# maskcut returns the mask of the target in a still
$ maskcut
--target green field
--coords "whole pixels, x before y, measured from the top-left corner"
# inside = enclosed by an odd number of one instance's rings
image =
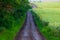
[[[41,7],[44,8],[60,8],[60,2],[40,2],[42,3],[38,2],[33,3],[36,4],[36,5],[41,8]],[[37,4],[38,4],[39,5],[37,5]]]
[[[37,2],[33,4],[37,5],[37,8],[34,8],[33,11],[34,12],[33,14],[35,21],[39,29],[42,33],[48,40],[60,40],[60,3],[59,2],[41,2],[41,3],[38,3]],[[41,22],[42,23],[42,27],[41,27],[41,24],[39,24]],[[40,22],[37,20],[40,19]],[[34,15],[34,13],[37,15]],[[44,26],[44,24],[46,25]],[[37,18],[38,15],[38,18]],[[47,24],[48,23],[48,24]],[[47,25],[46,24],[47,24]],[[41,30],[40,30],[41,29]]]

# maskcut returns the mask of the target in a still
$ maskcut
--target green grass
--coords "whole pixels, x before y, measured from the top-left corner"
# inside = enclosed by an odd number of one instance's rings
[[[16,35],[22,27],[26,17],[26,15],[22,16],[19,20],[20,21],[15,22],[14,20],[12,27],[13,26],[11,29],[7,30],[3,31],[5,32],[0,33],[0,40],[14,40],[14,39]]]
[[[60,8],[60,2],[41,2],[40,4],[39,2],[33,3],[36,4],[39,8]],[[39,4],[37,5],[37,4]],[[38,5],[39,5],[39,6]]]
[[[35,20],[34,20],[38,27],[38,28],[40,31],[44,36],[44,38],[45,36],[47,40],[60,40],[60,10],[59,12],[60,8],[60,4],[59,6],[60,3],[58,2],[44,2],[40,3],[33,3],[37,5],[37,8],[33,8],[33,13],[34,11],[33,15]],[[48,21],[48,25],[44,25],[46,26],[43,25],[47,23]],[[39,6],[38,7],[38,5],[39,5]],[[34,16],[34,14],[35,14],[35,15]],[[37,19],[37,17],[38,17],[38,18]]]
[[[50,22],[49,23],[49,25],[54,26],[59,26],[60,24],[60,10],[59,12],[60,8],[45,8],[43,9],[34,9],[34,12],[37,13],[38,16],[40,16],[41,20],[46,21]]]

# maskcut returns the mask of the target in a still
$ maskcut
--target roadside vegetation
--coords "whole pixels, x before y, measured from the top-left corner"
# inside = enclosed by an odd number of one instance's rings
[[[22,27],[24,23],[26,16],[26,12],[30,7],[28,1],[29,0],[22,0],[24,1],[20,0],[0,0],[0,40],[14,40],[15,37],[17,33]]]
[[[38,28],[43,35],[47,40],[60,40],[60,10],[59,12],[60,8],[60,4],[59,6],[60,3],[58,2],[45,2],[37,3],[38,2],[34,3],[37,7],[38,8],[33,8],[32,11],[33,17],[34,15],[34,20],[36,24],[38,27]]]

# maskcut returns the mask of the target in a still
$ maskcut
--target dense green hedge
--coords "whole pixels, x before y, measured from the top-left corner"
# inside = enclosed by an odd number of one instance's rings
[[[28,9],[29,5],[28,4],[28,0],[0,0],[0,31],[1,31],[5,28],[6,29],[10,29],[11,28],[13,24],[12,25],[13,21],[17,21],[25,14]]]

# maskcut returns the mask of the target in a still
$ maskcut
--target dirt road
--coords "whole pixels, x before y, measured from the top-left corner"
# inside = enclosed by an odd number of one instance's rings
[[[39,32],[33,20],[33,19],[32,15],[30,11],[27,12],[27,17],[24,27],[18,34],[15,39],[16,40],[46,40],[44,38]]]

